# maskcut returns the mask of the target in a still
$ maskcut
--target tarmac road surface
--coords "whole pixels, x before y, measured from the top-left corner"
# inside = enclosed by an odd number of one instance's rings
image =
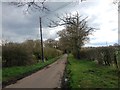
[[[35,73],[20,80],[19,80],[14,84],[9,85],[4,88],[60,88],[61,84],[61,80],[64,72],[67,59],[67,54],[64,55],[59,59],[57,61],[41,70],[39,70],[39,71]]]

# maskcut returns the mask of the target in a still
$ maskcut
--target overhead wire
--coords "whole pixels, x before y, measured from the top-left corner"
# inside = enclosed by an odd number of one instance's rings
[[[50,12],[45,15],[41,16],[41,18],[47,17],[48,15],[49,13],[49,15],[53,14],[57,11],[62,9],[68,6],[74,2],[72,1],[68,3],[63,5],[52,11],[47,11]],[[44,22],[44,20],[42,22],[45,26],[46,24]],[[37,34],[37,36],[38,36],[38,35]]]
[[[49,13],[45,15],[44,14],[41,18],[45,17],[49,14],[53,14],[53,12],[55,12],[66,7],[72,3],[74,2],[70,2],[68,3],[63,5],[52,11],[48,11]]]
[[[55,12],[64,8],[68,6],[74,2],[72,1],[68,3],[63,5],[52,11],[47,11],[50,12],[45,15],[41,16],[41,18],[47,17],[49,13],[49,15],[54,14],[54,12]],[[45,25],[44,20],[42,23]]]

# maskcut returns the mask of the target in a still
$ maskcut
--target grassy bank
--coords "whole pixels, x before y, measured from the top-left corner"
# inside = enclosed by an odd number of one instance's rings
[[[50,64],[54,62],[59,58],[60,58],[60,56],[55,58],[54,58],[47,61],[43,63],[41,62],[38,63],[30,66],[18,66],[14,67],[4,68],[2,70],[2,78],[3,86],[8,84],[16,80],[24,77],[33,73],[34,72],[35,72],[41,69]]]
[[[117,70],[116,72],[115,68],[112,67],[102,66],[97,65],[95,62],[83,60],[78,60],[74,59],[72,55],[69,55],[68,58],[67,72],[68,82],[68,87],[71,88],[117,88],[118,86],[118,79]]]

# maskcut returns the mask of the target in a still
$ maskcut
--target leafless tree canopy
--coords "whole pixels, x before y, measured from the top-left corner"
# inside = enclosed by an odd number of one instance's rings
[[[46,5],[45,7],[45,4],[46,0],[44,0],[40,2],[35,2],[35,0],[34,0],[31,2],[27,1],[29,2],[10,2],[10,5],[14,5],[18,7],[24,7],[25,6],[26,7],[25,12],[36,11],[34,10],[39,11],[50,11],[47,7]]]
[[[14,5],[18,7],[21,7],[26,6],[25,12],[31,13],[29,12],[31,11],[50,11],[47,7],[46,5],[45,7],[45,2],[46,4],[47,0],[41,0],[41,2],[37,2],[34,0],[33,0],[30,2],[31,1],[21,2],[23,1],[19,2],[10,2],[10,5]],[[87,0],[80,0],[81,2],[85,1]],[[79,0],[78,0],[78,1],[79,1]]]
[[[114,0],[113,3],[113,4],[117,5],[118,3],[118,10],[120,13],[120,0]]]
[[[58,32],[58,34],[60,37],[60,46],[64,48],[61,49],[65,50],[68,49],[66,50],[70,50],[74,53],[75,57],[79,59],[80,58],[79,56],[81,55],[79,55],[82,44],[83,45],[89,40],[88,35],[92,33],[92,30],[93,32],[95,28],[89,27],[87,21],[87,17],[83,19],[79,18],[81,17],[77,12],[75,15],[67,14],[65,16],[61,17],[58,16],[58,19],[60,20],[56,21],[52,21],[51,19],[51,22],[49,26],[52,27],[60,26],[64,25],[65,27],[65,29],[61,31]]]

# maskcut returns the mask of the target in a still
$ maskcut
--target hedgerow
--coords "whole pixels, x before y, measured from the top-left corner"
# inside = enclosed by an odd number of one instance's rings
[[[80,57],[83,59],[92,60],[93,62],[93,60],[97,62],[98,64],[103,65],[109,65],[107,66],[113,65],[117,67],[118,69],[120,67],[119,64],[119,60],[120,48],[118,47],[112,46],[108,46],[110,47],[96,47],[86,48],[82,48],[80,52]]]
[[[12,43],[14,42],[7,43],[3,45],[2,46],[2,66],[5,67],[20,66],[31,65],[36,63],[40,61],[41,59],[41,50],[40,41],[38,40],[32,41],[34,40],[28,40],[22,43]],[[46,47],[44,47],[44,57],[46,60],[57,57],[58,56],[62,54],[62,52],[54,48]]]

